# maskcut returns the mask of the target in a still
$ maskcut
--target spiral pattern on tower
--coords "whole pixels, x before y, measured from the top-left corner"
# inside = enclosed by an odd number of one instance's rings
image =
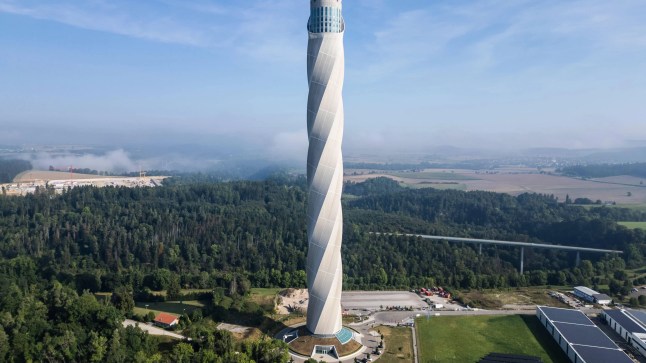
[[[307,213],[308,219],[308,236],[309,248],[307,258],[307,278],[309,293],[307,316],[307,328],[316,335],[329,336],[337,333],[342,329],[341,314],[342,268],[341,255],[342,231],[343,233],[341,199],[343,180],[342,142],[344,123],[342,92],[344,77],[344,57],[343,36],[345,28],[340,0],[311,0],[311,14],[308,23],[308,43],[307,72],[309,87],[307,118],[309,145],[307,165],[307,174],[309,193]]]

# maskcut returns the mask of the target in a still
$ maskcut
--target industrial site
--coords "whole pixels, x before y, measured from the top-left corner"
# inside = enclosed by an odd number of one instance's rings
[[[14,179],[12,183],[0,184],[0,189],[4,195],[22,196],[34,193],[38,190],[45,189],[50,189],[60,194],[69,189],[83,186],[106,187],[156,187],[161,185],[166,176],[146,176],[144,172],[140,172],[140,176],[136,177],[106,176],[87,174],[78,174],[69,172],[29,170],[19,174]]]

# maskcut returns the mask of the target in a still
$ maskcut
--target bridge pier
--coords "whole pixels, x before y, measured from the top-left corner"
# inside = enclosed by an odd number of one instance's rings
[[[479,244],[479,255],[482,255],[482,244]]]
[[[520,274],[522,275],[524,272],[524,247],[521,247],[520,254]]]
[[[577,267],[579,266],[581,261],[580,256],[580,251],[577,251],[576,254],[575,262],[575,266]]]

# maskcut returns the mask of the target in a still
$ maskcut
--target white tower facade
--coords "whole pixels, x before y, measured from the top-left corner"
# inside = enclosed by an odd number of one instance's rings
[[[312,334],[327,336],[338,333],[342,329],[341,312],[342,272],[341,249],[343,227],[341,199],[343,180],[342,142],[344,123],[342,92],[344,80],[344,49],[343,45],[344,25],[341,0],[310,0],[311,13],[308,23],[308,50],[307,65],[309,89],[307,120],[309,144],[307,167],[307,175],[309,191],[308,213],[308,236],[309,248],[307,258],[307,277],[309,292],[309,298],[307,314],[307,328]]]

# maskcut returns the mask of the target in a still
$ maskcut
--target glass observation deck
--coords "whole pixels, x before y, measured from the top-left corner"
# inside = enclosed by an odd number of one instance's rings
[[[307,26],[310,33],[342,33],[344,30],[344,21],[342,15],[342,9],[335,7],[316,7],[311,9],[311,14]]]

